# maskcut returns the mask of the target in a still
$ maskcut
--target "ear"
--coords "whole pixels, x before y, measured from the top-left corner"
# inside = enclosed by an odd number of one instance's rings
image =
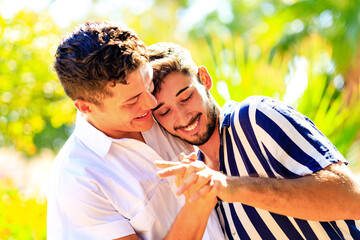
[[[81,112],[85,114],[90,113],[92,112],[91,107],[91,103],[88,102],[84,100],[78,99],[74,101],[74,104],[77,109]]]
[[[199,66],[198,68],[198,72],[200,81],[204,84],[208,91],[209,90],[212,88],[212,79],[207,70],[205,66]]]

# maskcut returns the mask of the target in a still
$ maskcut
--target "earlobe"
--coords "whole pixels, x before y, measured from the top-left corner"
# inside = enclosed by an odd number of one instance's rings
[[[81,112],[85,114],[93,112],[91,110],[90,104],[86,101],[78,99],[74,101],[74,104],[77,109]]]
[[[198,71],[200,81],[204,84],[208,91],[209,90],[212,88],[212,79],[205,66],[199,66]]]

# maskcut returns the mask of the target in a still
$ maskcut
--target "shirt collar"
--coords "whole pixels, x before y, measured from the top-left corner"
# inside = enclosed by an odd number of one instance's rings
[[[76,123],[74,133],[86,146],[100,156],[103,157],[107,154],[110,148],[112,141],[112,139],[107,136],[84,119],[80,112],[78,110],[76,118]]]
[[[220,122],[219,120],[220,126],[220,132],[223,127],[229,127],[231,122],[231,115],[234,109],[238,103],[234,101],[231,100],[231,101],[226,102],[222,108],[221,107],[220,118]]]

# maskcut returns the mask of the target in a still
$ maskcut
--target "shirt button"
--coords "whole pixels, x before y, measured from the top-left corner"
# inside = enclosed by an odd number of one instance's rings
[[[232,231],[232,235],[236,235],[237,234],[236,231]]]

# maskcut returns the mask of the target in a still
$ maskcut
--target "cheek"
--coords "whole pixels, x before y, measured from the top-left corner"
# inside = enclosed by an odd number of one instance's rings
[[[166,130],[170,130],[171,121],[166,117],[163,117],[154,115],[155,118],[161,126],[163,126]]]
[[[196,107],[199,109],[197,110],[202,110],[206,108],[207,104],[207,97],[205,93],[203,94],[198,94],[195,96],[194,96],[193,100],[190,104],[191,107]]]
[[[152,113],[154,118],[155,118],[157,122],[159,122],[162,126],[162,122],[163,122],[161,117],[157,114]]]
[[[158,118],[160,117],[157,118],[159,123],[163,126],[165,127],[168,126],[169,122],[170,121],[166,121],[166,118],[162,117]]]

